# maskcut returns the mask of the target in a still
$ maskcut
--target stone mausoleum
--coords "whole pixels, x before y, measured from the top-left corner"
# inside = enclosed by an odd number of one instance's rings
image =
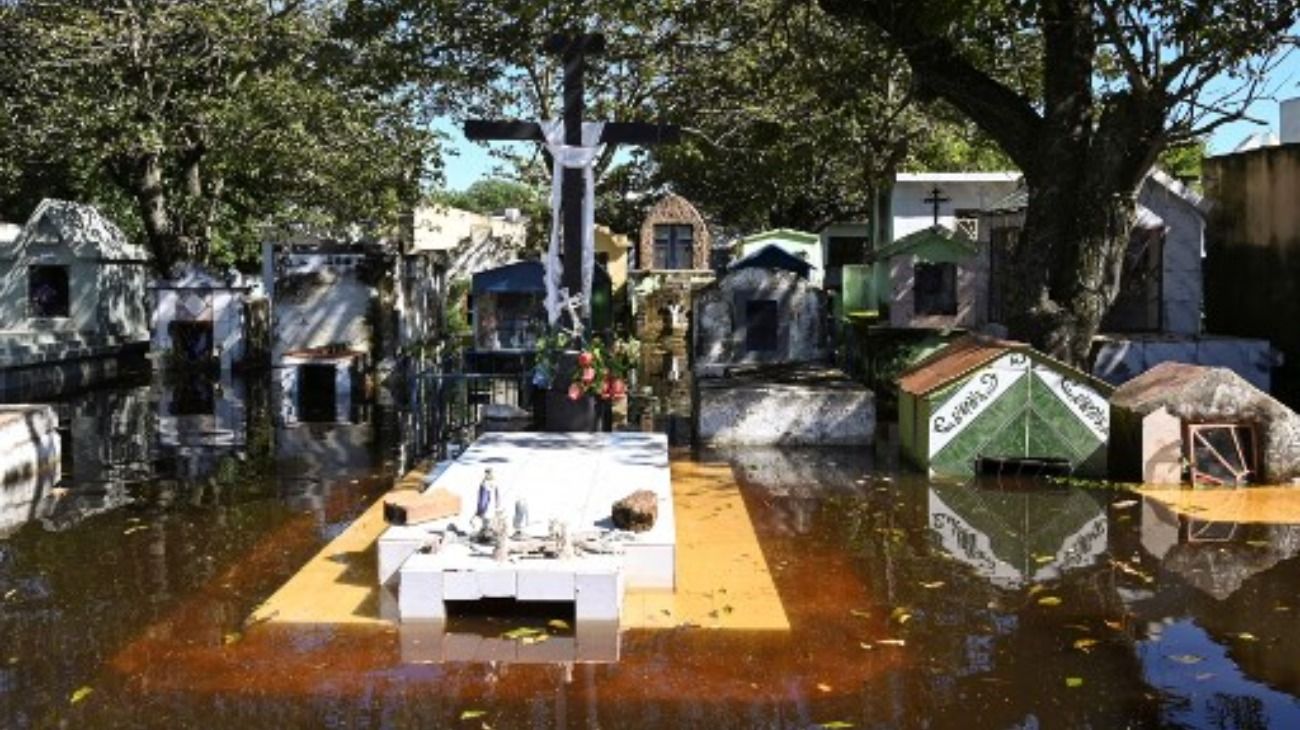
[[[137,360],[142,362],[149,342],[149,313],[147,302],[148,257],[143,247],[130,242],[122,230],[94,206],[61,200],[45,199],[0,254],[0,393],[54,394],[65,388],[83,386],[116,374]]]
[[[650,209],[641,228],[635,269],[628,274],[628,292],[636,335],[642,344],[636,387],[629,404],[630,417],[644,425],[667,432],[675,443],[690,441],[692,406],[690,326],[695,292],[716,278],[709,266],[712,238],[707,224],[694,206],[680,196],[669,193]]]

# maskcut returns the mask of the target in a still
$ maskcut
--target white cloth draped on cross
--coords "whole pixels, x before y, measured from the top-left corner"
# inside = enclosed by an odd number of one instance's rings
[[[605,123],[582,123],[582,146],[571,146],[564,143],[564,124],[562,120],[552,120],[540,123],[545,145],[553,160],[553,175],[551,199],[552,219],[549,244],[545,258],[546,307],[550,324],[556,326],[563,310],[565,297],[561,294],[563,274],[561,255],[562,227],[562,191],[564,169],[581,169],[584,177],[584,194],[582,202],[582,300],[583,315],[589,317],[595,252],[594,233],[594,166],[605,146],[600,143]]]

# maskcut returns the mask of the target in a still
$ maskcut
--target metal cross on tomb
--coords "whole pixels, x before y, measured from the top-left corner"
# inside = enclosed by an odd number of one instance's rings
[[[584,110],[584,75],[588,56],[601,54],[606,46],[603,35],[596,33],[581,34],[558,34],[549,38],[542,49],[545,53],[559,56],[563,65],[563,110],[564,144],[581,147]],[[582,292],[583,222],[582,210],[585,191],[585,180],[582,170],[565,168],[561,188],[562,256],[563,266],[562,287],[570,293]],[[662,124],[630,122],[605,123],[599,143],[607,145],[624,144],[650,145],[676,142],[681,131],[676,126]],[[523,140],[545,142],[542,126],[535,122],[470,120],[465,123],[465,136],[472,140]]]
[[[925,198],[922,202],[932,205],[933,215],[933,225],[938,227],[940,214],[940,205],[945,202],[949,202],[950,198],[942,196],[941,190],[937,186],[932,189],[930,197]]]

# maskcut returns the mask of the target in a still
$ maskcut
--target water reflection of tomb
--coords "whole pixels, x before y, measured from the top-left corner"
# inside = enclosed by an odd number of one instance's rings
[[[947,553],[972,567],[982,576],[1001,588],[1018,589],[1028,584],[1059,578],[1069,571],[1092,565],[1105,553],[1107,546],[1108,522],[1104,507],[1096,498],[1083,490],[1009,491],[963,485],[934,485],[929,490],[929,523],[933,537]]]
[[[1161,567],[1178,575],[1192,587],[1220,601],[1225,600],[1237,592],[1248,579],[1300,554],[1300,525],[1256,524],[1203,520],[1177,514],[1154,499],[1143,499],[1140,544],[1153,557],[1160,561]]]

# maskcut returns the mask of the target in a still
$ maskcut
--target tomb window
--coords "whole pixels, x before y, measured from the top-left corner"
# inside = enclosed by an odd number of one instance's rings
[[[653,264],[655,269],[693,269],[693,226],[680,224],[659,224],[654,227],[654,241]]]
[[[28,288],[28,296],[31,317],[68,317],[70,308],[69,270],[67,266],[51,265],[36,265],[29,267]]]
[[[952,316],[957,314],[957,266],[952,263],[917,263],[914,272],[914,310],[917,315],[937,315]]]
[[[746,302],[746,350],[752,352],[772,352],[778,349],[778,306],[775,300],[763,299]]]

